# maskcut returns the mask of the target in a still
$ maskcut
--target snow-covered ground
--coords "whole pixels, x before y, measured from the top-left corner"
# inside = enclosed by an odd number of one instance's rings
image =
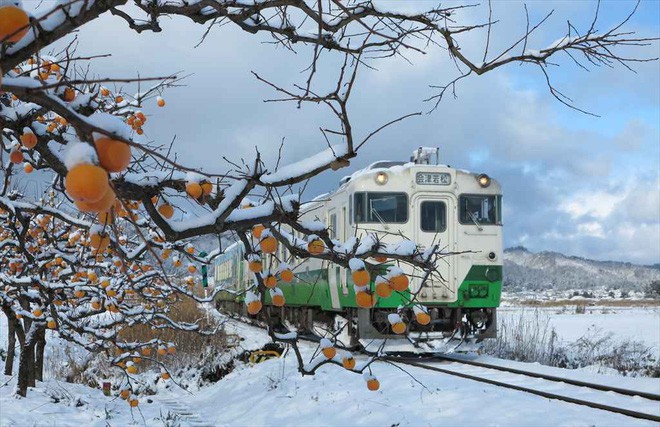
[[[378,377],[381,387],[377,392],[368,391],[363,377],[334,366],[324,366],[313,376],[303,377],[298,374],[293,353],[255,365],[239,364],[234,371],[216,383],[191,392],[177,388],[159,391],[157,395],[140,397],[140,406],[132,411],[120,398],[104,396],[100,390],[53,380],[49,380],[30,390],[27,400],[11,396],[15,380],[5,377],[0,384],[0,426],[117,426],[134,425],[163,426],[304,425],[422,426],[455,425],[496,425],[511,426],[534,425],[590,426],[655,425],[654,423],[496,387],[418,368],[378,362],[373,365],[373,374]],[[249,342],[264,343],[268,340],[264,331],[232,321],[230,327]],[[628,378],[625,386],[660,392],[660,379]],[[606,383],[616,379],[581,372],[580,378],[590,377]],[[302,349],[309,356],[314,348],[313,344],[302,342]]]
[[[506,322],[523,316],[530,318],[538,315],[548,320],[550,327],[554,329],[561,341],[565,344],[570,344],[584,337],[604,336],[610,334],[614,341],[632,340],[642,342],[656,355],[656,359],[660,359],[660,307],[585,307],[585,313],[577,314],[574,305],[565,307],[501,307],[498,311],[499,322]]]

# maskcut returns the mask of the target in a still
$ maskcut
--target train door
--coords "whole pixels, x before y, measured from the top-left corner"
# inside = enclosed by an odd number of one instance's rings
[[[348,241],[350,228],[348,214],[346,205],[341,207],[341,213],[339,231],[339,235],[342,243]],[[340,286],[342,291],[344,295],[348,295],[348,269],[340,267]]]
[[[437,244],[442,252],[453,252],[455,248],[455,202],[451,197],[441,195],[437,193],[417,194],[412,201],[414,208],[414,234],[417,243],[425,247]],[[450,256],[438,260],[438,266],[432,280],[428,281],[423,291],[419,294],[422,300],[432,301],[444,300],[451,301],[455,300],[456,282],[454,271],[454,264]],[[416,288],[420,283],[416,283]]]
[[[341,272],[341,268],[333,263],[329,262],[328,265],[328,284],[332,307],[335,309],[340,309],[339,292],[340,280]],[[337,230],[338,222],[336,209],[333,208],[329,209],[327,214],[326,223],[329,229],[331,238],[336,239],[338,235]]]

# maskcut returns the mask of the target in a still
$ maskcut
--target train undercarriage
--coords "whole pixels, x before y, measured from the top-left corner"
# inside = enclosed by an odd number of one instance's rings
[[[403,335],[392,334],[387,316],[396,310],[378,308],[369,310],[354,308],[346,308],[340,311],[324,311],[320,307],[298,306],[286,306],[282,307],[266,306],[264,309],[277,325],[278,332],[287,332],[293,328],[302,334],[320,335],[324,332],[331,332],[337,336],[345,348],[364,348],[375,342],[380,343],[384,341],[408,343],[418,351],[441,352],[461,352],[478,350],[483,339],[496,337],[496,308],[473,308],[429,307],[431,322],[424,327],[413,321],[409,322],[407,334]],[[220,300],[215,304],[221,312],[243,317],[249,317],[242,302]],[[413,313],[404,311],[401,315],[409,319],[414,318]]]

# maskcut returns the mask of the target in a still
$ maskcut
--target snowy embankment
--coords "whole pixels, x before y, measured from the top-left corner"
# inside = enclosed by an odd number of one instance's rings
[[[573,426],[654,425],[654,423],[531,395],[404,365],[398,367],[384,362],[375,363],[372,370],[381,383],[380,391],[368,391],[363,377],[334,366],[323,366],[315,376],[302,377],[298,374],[294,356],[291,351],[286,357],[270,360],[256,365],[238,364],[232,372],[216,383],[191,392],[174,387],[152,396],[141,397],[139,408],[132,410],[120,398],[104,396],[101,391],[83,386],[50,380],[29,391],[27,399],[15,399],[11,393],[15,381],[5,378],[0,389],[0,426],[114,426],[137,425],[157,426],[168,425],[196,426],[263,425],[363,425],[367,426],[472,425],[569,425]],[[246,343],[266,343],[269,339],[262,330],[232,321],[226,326],[244,338]],[[660,392],[660,380],[645,378],[629,378],[625,385],[629,387]],[[582,373],[579,378],[591,378],[600,382],[617,382],[618,378]],[[303,342],[300,346],[308,358],[314,350],[314,344]],[[564,375],[573,375],[573,371],[561,370]]]

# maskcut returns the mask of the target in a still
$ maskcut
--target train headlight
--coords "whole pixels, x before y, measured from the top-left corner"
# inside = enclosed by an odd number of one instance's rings
[[[388,181],[388,175],[384,172],[378,172],[375,177],[375,182],[380,185],[383,185],[387,183]]]
[[[489,186],[491,182],[491,178],[488,175],[484,174],[480,174],[479,176],[478,174],[477,180],[480,186],[485,188]]]

